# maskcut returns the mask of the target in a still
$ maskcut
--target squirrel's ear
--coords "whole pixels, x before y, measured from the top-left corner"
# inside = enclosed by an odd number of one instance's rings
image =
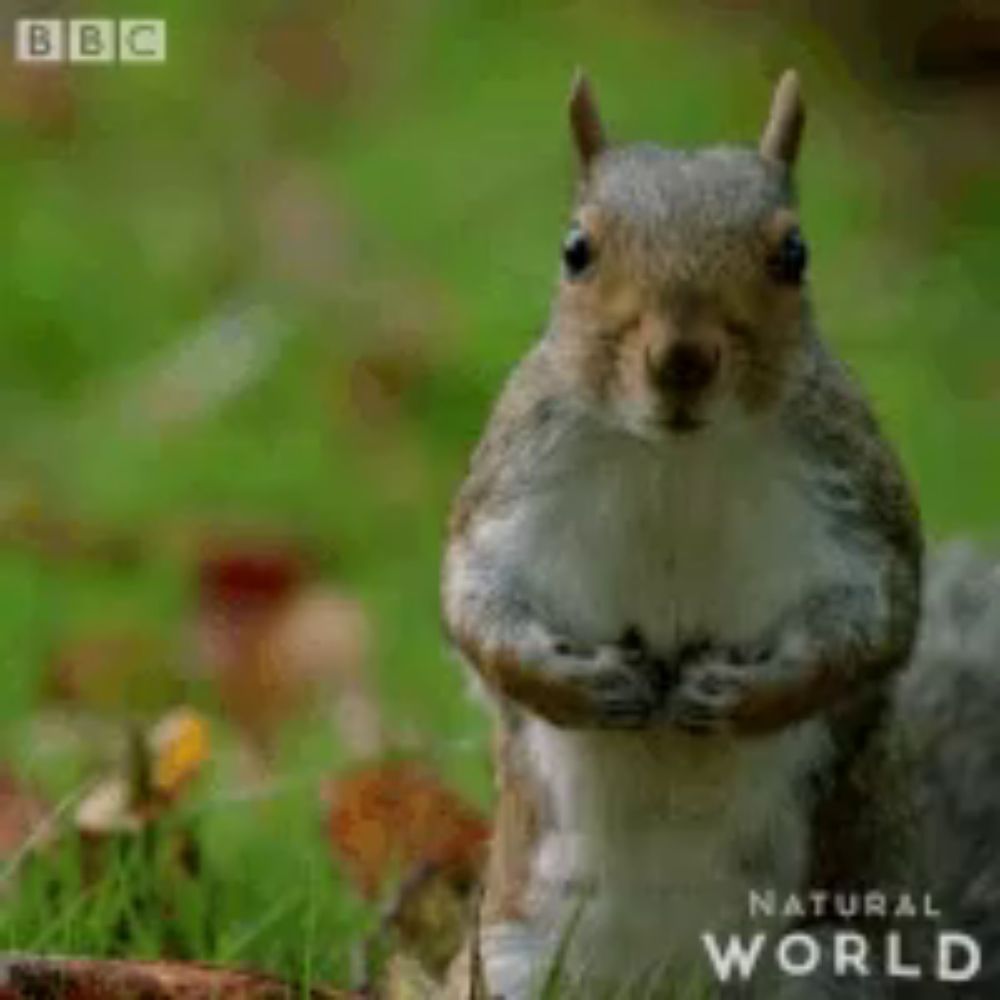
[[[569,101],[569,117],[574,144],[582,166],[585,173],[593,158],[606,147],[607,143],[593,91],[586,76],[581,70],[577,70],[573,80]]]
[[[769,117],[760,139],[759,152],[764,158],[793,167],[797,158],[805,120],[805,109],[801,93],[799,77],[795,70],[789,69],[783,73],[774,91]]]

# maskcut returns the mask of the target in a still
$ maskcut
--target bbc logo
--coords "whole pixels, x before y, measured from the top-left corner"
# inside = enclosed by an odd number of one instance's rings
[[[104,64],[119,63],[163,63],[166,59],[167,37],[165,21],[154,19],[71,19],[20,19],[16,22],[15,43],[15,57],[18,62],[35,63],[58,63],[62,62]]]

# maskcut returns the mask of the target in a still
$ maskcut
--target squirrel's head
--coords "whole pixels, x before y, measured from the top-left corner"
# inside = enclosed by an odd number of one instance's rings
[[[573,216],[562,246],[562,270],[549,334],[562,357],[562,369],[583,391],[589,403],[619,426],[646,437],[689,433],[733,415],[763,413],[779,399],[787,372],[804,340],[806,248],[797,221],[791,176],[805,119],[797,75],[789,70],[780,80],[758,148],[720,147],[682,153],[647,144],[609,146],[591,89],[582,75],[575,80],[570,101],[570,123],[583,174]]]

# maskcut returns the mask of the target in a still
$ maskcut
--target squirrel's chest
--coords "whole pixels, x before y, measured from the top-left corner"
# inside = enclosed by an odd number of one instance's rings
[[[532,598],[573,635],[598,641],[613,639],[625,626],[636,625],[652,645],[666,648],[694,636],[749,641],[807,593],[813,583],[841,575],[843,556],[792,463],[763,449],[745,454],[715,453],[708,448],[663,464],[628,456],[581,466],[512,517],[510,547]]]

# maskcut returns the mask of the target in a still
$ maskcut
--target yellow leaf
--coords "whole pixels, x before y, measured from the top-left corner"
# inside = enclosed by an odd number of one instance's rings
[[[209,754],[210,745],[208,724],[205,719],[190,709],[182,708],[171,712],[159,721],[148,736],[153,759],[153,785],[156,791],[167,796],[172,796],[197,775]]]

